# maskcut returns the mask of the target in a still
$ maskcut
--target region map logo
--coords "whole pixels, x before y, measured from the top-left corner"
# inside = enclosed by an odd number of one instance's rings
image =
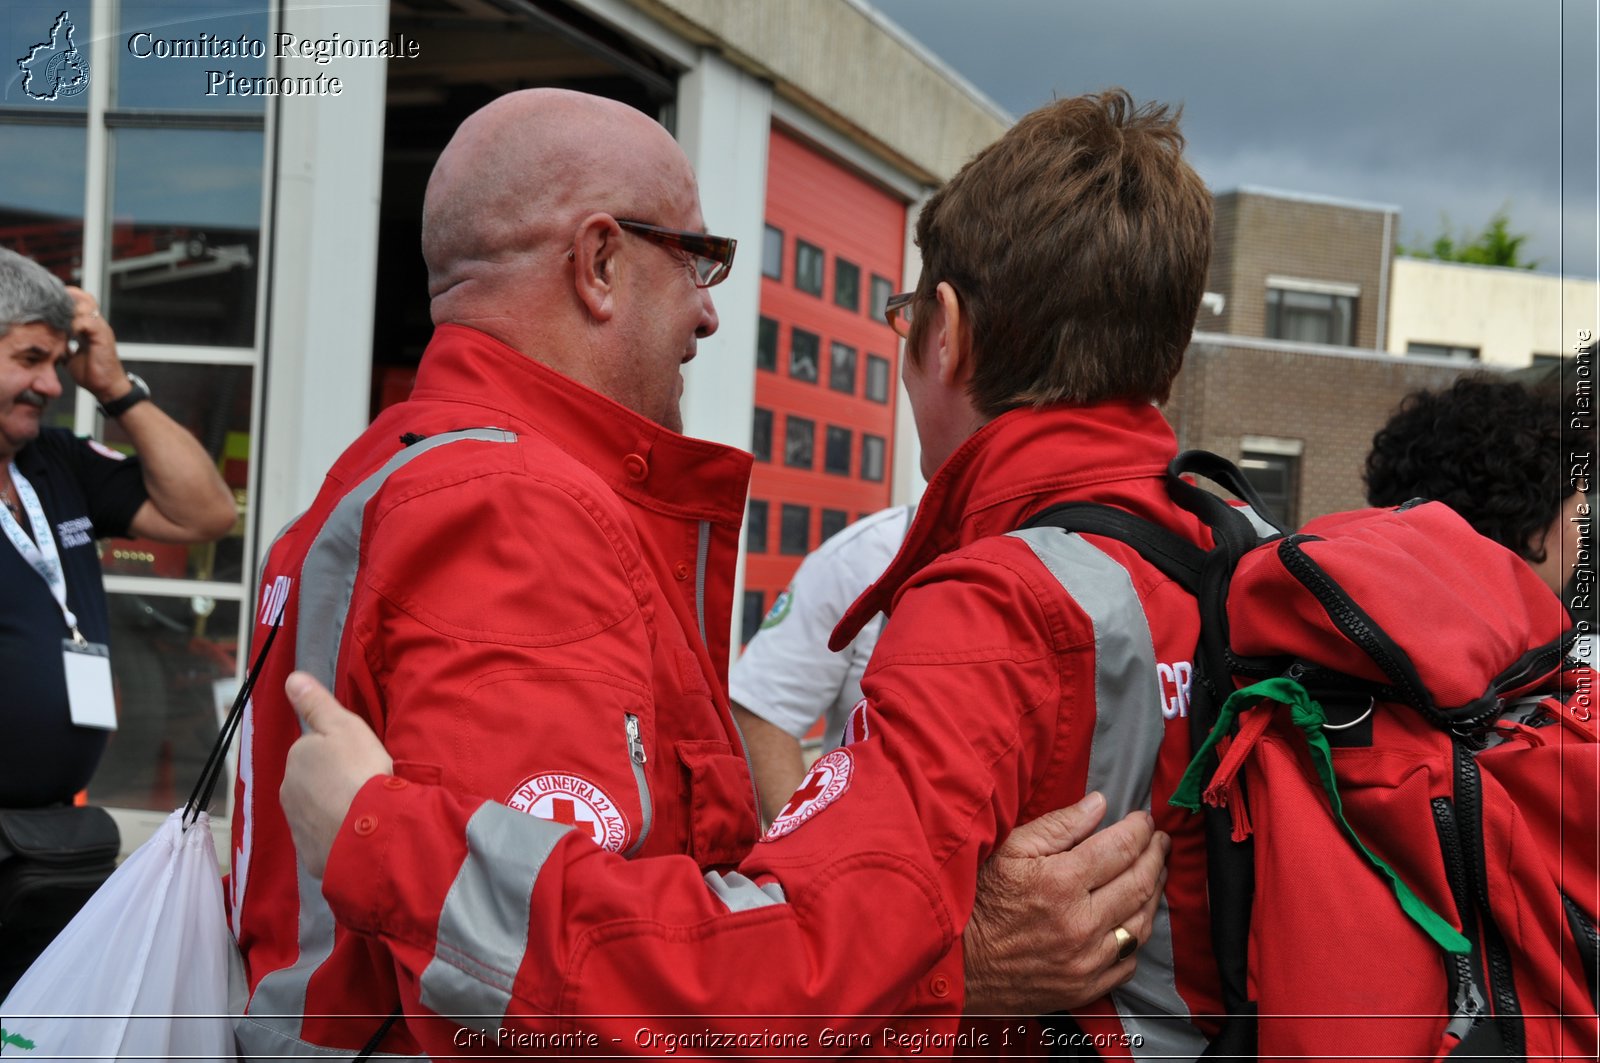
[[[21,85],[26,96],[39,101],[52,101],[81,94],[89,85],[89,67],[87,59],[74,43],[75,26],[68,11],[63,10],[50,28],[48,39],[33,46],[16,62],[23,75]]]

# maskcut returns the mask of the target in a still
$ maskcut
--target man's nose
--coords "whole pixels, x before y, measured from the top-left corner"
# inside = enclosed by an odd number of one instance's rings
[[[698,338],[707,338],[716,332],[719,326],[719,319],[710,292],[710,288],[700,289],[702,295],[701,306],[702,311],[700,323],[695,334]]]

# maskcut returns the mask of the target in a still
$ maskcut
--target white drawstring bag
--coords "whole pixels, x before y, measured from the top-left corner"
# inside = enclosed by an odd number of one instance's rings
[[[169,816],[154,836],[126,859],[20,979],[0,1008],[1,1054],[31,1061],[62,1058],[234,1060],[233,1013],[243,989],[243,971],[228,926],[208,815],[201,812],[187,821],[181,808]]]

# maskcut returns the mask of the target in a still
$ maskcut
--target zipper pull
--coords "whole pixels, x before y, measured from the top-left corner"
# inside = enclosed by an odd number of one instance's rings
[[[629,753],[632,760],[635,764],[644,765],[647,760],[646,752],[641,738],[639,721],[635,715],[629,714],[625,716]]]

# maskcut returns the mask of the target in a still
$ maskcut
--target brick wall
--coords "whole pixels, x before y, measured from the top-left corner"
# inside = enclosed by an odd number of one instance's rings
[[[1302,443],[1297,510],[1300,522],[1325,513],[1365,505],[1361,472],[1372,438],[1404,395],[1414,390],[1448,387],[1460,373],[1480,367],[1447,365],[1437,360],[1314,349],[1283,350],[1228,342],[1225,336],[1195,339],[1164,412],[1178,434],[1180,449],[1202,448],[1238,461],[1244,436],[1263,436]]]
[[[1392,216],[1390,238],[1399,215],[1387,215],[1383,209],[1311,201],[1247,191],[1234,191],[1215,197],[1215,251],[1208,288],[1228,297],[1224,316],[1203,321],[1205,330],[1257,337],[1266,336],[1266,283],[1269,275],[1360,286],[1352,347],[1382,348],[1387,324],[1378,317],[1387,276],[1389,251],[1384,218]]]

